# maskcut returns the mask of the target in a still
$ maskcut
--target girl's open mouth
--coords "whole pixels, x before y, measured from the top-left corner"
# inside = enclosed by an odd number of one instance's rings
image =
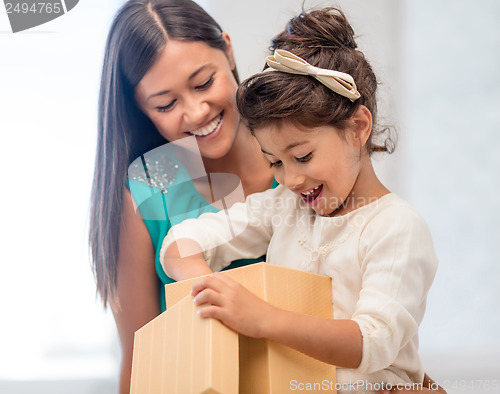
[[[316,187],[307,192],[301,193],[300,194],[302,198],[306,203],[310,204],[312,203],[318,198],[322,191],[323,185],[320,185]]]

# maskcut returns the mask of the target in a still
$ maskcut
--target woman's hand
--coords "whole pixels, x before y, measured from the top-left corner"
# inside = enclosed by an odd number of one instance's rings
[[[204,318],[215,318],[230,328],[244,335],[256,338],[260,338],[264,336],[265,328],[266,323],[272,321],[272,317],[276,308],[263,300],[248,290],[240,284],[220,273],[215,273],[212,275],[201,279],[194,284],[191,293],[194,297],[194,301],[196,305],[208,304],[199,311],[199,315]]]

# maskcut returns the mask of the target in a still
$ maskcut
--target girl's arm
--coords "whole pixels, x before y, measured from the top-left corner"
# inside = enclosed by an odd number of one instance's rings
[[[359,244],[359,252],[363,257],[360,265],[363,285],[351,321],[314,318],[277,310],[225,278],[201,280],[192,290],[198,304],[209,303],[207,309],[201,312],[202,316],[215,317],[230,327],[248,336],[269,338],[297,349],[320,360],[344,367],[358,368],[365,373],[371,373],[385,368],[393,363],[402,347],[414,338],[425,307],[425,298],[435,272],[437,262],[428,229],[424,221],[416,212],[401,204],[401,209],[389,210],[384,214],[379,214],[366,225]]]
[[[432,379],[425,373],[422,390],[415,389],[415,390],[408,389],[404,390],[393,390],[391,391],[387,390],[383,390],[379,392],[379,394],[402,393],[413,393],[411,392],[420,393],[432,393],[437,394],[435,393],[447,394],[446,390],[440,386]]]
[[[161,258],[163,262],[163,267],[167,275],[174,280],[179,281],[209,274],[212,272],[204,258],[199,245],[195,242],[188,239],[180,239],[166,248],[164,253]],[[180,249],[182,250],[187,257],[181,257]]]
[[[135,212],[130,192],[126,188],[124,195],[121,230],[120,229],[117,283],[116,293],[109,301],[116,323],[120,340],[122,357],[121,364],[119,385],[121,394],[130,393],[130,385],[134,332],[160,314],[159,291],[159,284],[155,269],[155,256],[153,246],[147,228],[143,221]]]
[[[202,318],[216,318],[232,329],[250,337],[270,339],[300,351],[314,358],[328,363],[347,368],[357,368],[361,362],[363,340],[359,327],[356,322],[349,320],[337,320],[314,317],[287,311],[277,308],[266,302],[223,274],[216,273],[211,276],[200,279],[192,288],[192,294],[196,305],[209,304],[198,312]]]
[[[405,346],[416,348],[416,335],[425,310],[426,298],[437,268],[437,258],[435,254],[431,235],[427,225],[421,215],[406,203],[401,200],[390,209],[382,211],[367,223],[359,239],[358,253],[362,257],[360,266],[362,277],[362,287],[351,319],[357,322],[363,335],[363,359],[358,371],[371,373],[385,368],[395,362],[401,351]]]
[[[164,239],[160,253],[160,260],[165,271],[169,276],[177,281],[221,270],[230,264],[234,260],[246,258],[255,258],[265,254],[272,235],[272,219],[275,212],[274,205],[277,196],[287,189],[279,188],[260,193],[256,193],[248,197],[245,203],[236,203],[230,209],[214,213],[204,213],[196,219],[188,219],[172,227]]]

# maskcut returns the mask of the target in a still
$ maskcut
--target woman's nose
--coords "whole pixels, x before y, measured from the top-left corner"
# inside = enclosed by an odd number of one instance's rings
[[[196,128],[201,126],[205,123],[209,121],[208,117],[210,112],[210,107],[208,103],[204,100],[199,98],[194,97],[190,97],[185,99],[184,106],[184,119],[186,124],[192,128]]]

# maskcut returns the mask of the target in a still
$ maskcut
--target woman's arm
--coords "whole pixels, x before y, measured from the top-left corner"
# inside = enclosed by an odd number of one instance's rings
[[[291,347],[319,360],[342,367],[357,368],[361,362],[363,341],[359,327],[356,322],[349,320],[340,320],[326,319],[304,315],[279,309],[266,302],[249,291],[241,285],[222,274],[216,273],[211,276],[200,279],[192,288],[192,295],[195,296],[194,302],[198,305],[209,304],[198,312],[202,318],[216,318],[232,329],[245,335],[257,338],[267,338]]]
[[[130,192],[126,188],[124,195],[121,230],[120,229],[117,283],[115,296],[109,301],[116,323],[120,340],[122,355],[120,375],[120,394],[130,393],[130,385],[134,332],[160,314],[159,283],[155,270],[155,257],[154,250],[149,233],[144,222],[135,212]]]

